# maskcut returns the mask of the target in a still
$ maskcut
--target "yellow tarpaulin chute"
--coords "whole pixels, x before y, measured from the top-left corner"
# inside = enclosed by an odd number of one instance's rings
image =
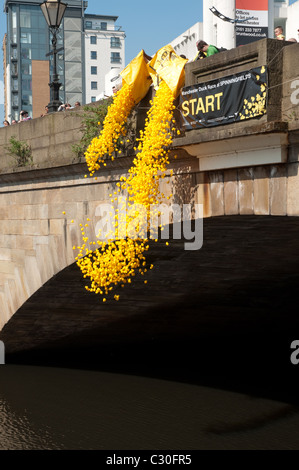
[[[147,65],[150,57],[145,54],[144,50],[141,50],[138,55],[134,58],[120,74],[122,78],[130,88],[134,98],[135,104],[137,104],[144,98],[148,91],[152,82]]]
[[[148,70],[152,77],[154,84],[157,84],[158,78],[159,77],[163,79],[171,90],[175,98],[177,97],[179,93],[181,88],[184,84],[185,80],[185,65],[188,61],[188,59],[185,59],[177,55],[171,45],[167,45],[156,52],[155,56],[151,60],[148,65]]]

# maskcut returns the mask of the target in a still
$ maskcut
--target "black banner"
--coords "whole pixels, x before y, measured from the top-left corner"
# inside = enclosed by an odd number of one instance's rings
[[[267,83],[267,68],[263,66],[251,70],[186,87],[183,88],[180,95],[180,101],[179,106],[181,118],[181,129],[188,130],[216,126],[262,116],[266,113]]]

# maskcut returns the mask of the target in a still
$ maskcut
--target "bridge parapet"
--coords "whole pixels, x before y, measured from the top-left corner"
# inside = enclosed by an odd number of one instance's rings
[[[273,39],[264,39],[241,47],[226,51],[204,59],[186,65],[186,86],[194,85],[216,79],[220,79],[240,72],[244,72],[256,67],[267,66],[268,74],[268,84],[267,113],[258,118],[250,119],[213,127],[190,130],[181,135],[175,142],[175,146],[185,147],[195,144],[209,143],[219,141],[223,145],[224,141],[238,137],[253,135],[256,142],[257,135],[279,133],[287,135],[288,131],[299,129],[299,113],[298,109],[299,97],[299,65],[296,59],[299,51],[299,44],[290,43]],[[191,147],[189,147],[190,153],[195,154]],[[225,147],[222,152],[225,153]]]

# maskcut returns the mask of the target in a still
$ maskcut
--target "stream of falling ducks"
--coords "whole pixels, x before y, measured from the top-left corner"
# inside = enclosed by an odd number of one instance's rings
[[[104,303],[109,293],[117,286],[123,286],[127,283],[131,283],[133,278],[138,272],[143,276],[147,271],[147,266],[145,253],[149,248],[147,235],[149,219],[158,215],[152,213],[154,207],[160,203],[165,195],[160,193],[159,186],[160,179],[165,177],[168,163],[168,155],[170,146],[172,142],[173,123],[174,99],[172,92],[165,82],[161,81],[151,104],[146,121],[144,131],[140,133],[138,148],[128,177],[122,177],[117,185],[118,189],[114,194],[110,194],[112,204],[116,201],[122,192],[127,193],[128,197],[124,204],[128,204],[125,211],[117,209],[113,218],[113,229],[111,233],[106,234],[105,239],[99,239],[95,242],[88,243],[88,237],[85,232],[88,225],[81,226],[83,244],[79,247],[73,247],[79,249],[76,261],[84,277],[90,280],[90,285],[85,287],[89,291],[101,295]],[[124,134],[124,123],[133,105],[129,87],[125,85],[118,93],[112,107],[112,112],[108,112],[102,133],[98,138],[94,139],[86,153],[87,165],[92,176],[104,161],[104,155],[114,150],[116,141],[120,134]],[[90,248],[90,245],[98,245],[96,250]],[[119,300],[119,295],[114,295],[114,300]],[[144,210],[146,223],[144,224]],[[153,268],[152,264],[149,269]]]

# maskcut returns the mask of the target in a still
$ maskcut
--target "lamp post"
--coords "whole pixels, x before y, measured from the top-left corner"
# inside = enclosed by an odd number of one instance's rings
[[[45,56],[53,55],[53,74],[51,83],[49,83],[50,89],[50,102],[48,106],[49,112],[55,112],[61,104],[59,97],[59,91],[61,84],[59,81],[59,77],[57,73],[56,58],[57,53],[63,49],[63,47],[58,49],[56,48],[57,44],[57,33],[64,15],[67,5],[59,0],[48,0],[41,4],[40,3],[40,7],[50,30],[52,34],[52,51]]]

